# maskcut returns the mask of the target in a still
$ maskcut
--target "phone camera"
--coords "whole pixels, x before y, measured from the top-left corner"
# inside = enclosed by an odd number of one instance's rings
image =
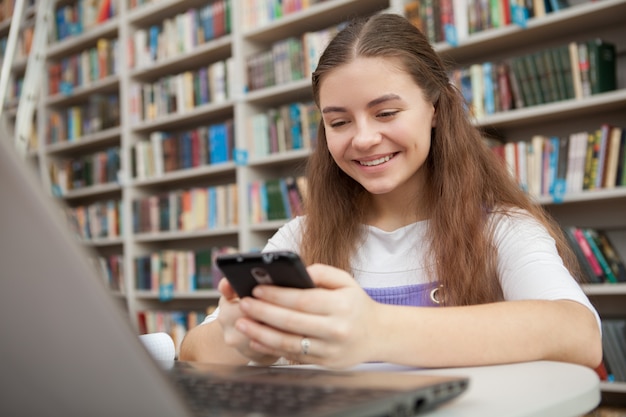
[[[270,275],[268,271],[263,268],[257,267],[251,269],[251,273],[254,278],[257,282],[259,284],[272,284],[272,280]]]

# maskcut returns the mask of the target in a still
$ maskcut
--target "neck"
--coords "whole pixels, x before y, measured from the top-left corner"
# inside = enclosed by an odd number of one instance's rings
[[[385,231],[392,231],[413,223],[424,220],[428,218],[423,207],[420,203],[419,197],[412,197],[405,194],[397,193],[390,193],[381,195],[371,195],[370,198],[371,209],[366,223]]]

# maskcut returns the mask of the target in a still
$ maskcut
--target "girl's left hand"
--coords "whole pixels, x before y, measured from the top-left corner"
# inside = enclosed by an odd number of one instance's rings
[[[240,300],[240,308],[247,315],[237,320],[236,328],[250,339],[250,348],[265,355],[280,356],[295,362],[316,364],[332,368],[346,368],[362,362],[376,360],[376,348],[378,339],[374,334],[378,303],[371,299],[347,272],[327,265],[316,264],[306,268],[317,288],[304,290],[264,285],[257,286],[253,293],[255,298],[249,297]]]

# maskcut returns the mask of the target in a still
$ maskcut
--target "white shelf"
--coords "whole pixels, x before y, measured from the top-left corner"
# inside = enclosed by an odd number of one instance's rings
[[[590,296],[626,296],[626,283],[608,283],[606,284],[585,284],[583,287],[586,294]]]
[[[199,290],[191,292],[174,292],[174,299],[179,300],[189,299],[190,300],[194,299],[205,300],[214,300],[219,298],[220,294],[217,290]],[[136,294],[137,298],[148,300],[152,300],[159,301],[159,294],[158,292],[142,290],[136,290]]]
[[[600,387],[603,392],[626,394],[626,382],[616,381],[618,382],[603,382],[605,381],[601,382]]]
[[[317,3],[306,9],[286,15],[280,19],[270,22],[263,26],[244,31],[242,37],[250,42],[265,43],[270,43],[277,40],[284,39],[290,36],[298,35],[310,30],[316,30],[322,27],[345,21],[356,13],[365,15],[378,11],[386,9],[389,4],[389,0],[334,0]]]
[[[79,51],[89,46],[94,45],[99,38],[109,38],[116,37],[120,23],[119,18],[114,18],[99,24],[79,35],[68,37],[58,42],[51,44],[46,51],[46,58],[50,60],[55,60]]]
[[[237,235],[239,230],[234,227],[229,227],[225,228],[207,229],[191,231],[177,231],[153,233],[138,233],[134,235],[134,239],[137,243],[160,242],[171,242],[192,239],[211,237],[216,237],[232,235]]]
[[[78,199],[88,197],[101,196],[106,194],[117,193],[121,192],[122,188],[121,184],[115,183],[106,183],[75,189],[69,190],[60,197],[66,200]]]
[[[545,195],[537,198],[538,202],[544,205],[559,204],[572,204],[582,202],[589,202],[605,200],[609,200],[626,199],[626,187],[615,187],[617,188],[597,189],[576,193],[565,194],[562,199],[562,201],[555,201],[554,197]]]
[[[45,105],[50,106],[69,106],[83,101],[93,94],[103,93],[118,92],[119,90],[119,82],[120,80],[118,75],[111,75],[93,82],[89,84],[73,88],[70,93],[59,93],[52,96],[48,96],[45,100]]]
[[[584,99],[563,101],[550,103],[488,115],[475,121],[478,126],[496,128],[509,128],[526,127],[530,124],[539,126],[541,123],[559,120],[569,120],[580,117],[589,117],[593,115],[619,110],[626,111],[626,90],[618,90],[590,96]]]
[[[234,107],[234,103],[231,99],[221,103],[209,103],[186,111],[160,116],[158,120],[146,121],[140,123],[132,126],[132,133],[145,133],[161,129],[170,129],[196,122],[200,123],[208,117],[215,118],[223,117],[224,118],[233,113]]]
[[[534,44],[544,44],[550,41],[578,37],[582,34],[595,31],[624,21],[626,14],[626,0],[603,0],[601,1],[589,2],[574,6],[555,13],[550,13],[545,16],[528,20],[526,28],[514,24],[504,27],[486,30],[475,34],[455,47],[446,43],[440,43],[436,45],[437,50],[446,58],[460,64],[480,61],[494,55],[503,53],[516,54],[516,50]]]
[[[66,153],[64,152],[75,151],[82,148],[88,148],[97,147],[109,144],[119,144],[119,140],[121,133],[121,129],[119,126],[83,136],[73,141],[68,141],[45,145],[45,151],[49,154]]]
[[[200,167],[174,171],[163,174],[163,175],[145,179],[135,179],[131,181],[131,185],[138,187],[143,187],[176,182],[180,182],[191,179],[210,176],[225,175],[232,176],[234,177],[236,169],[234,161],[224,162],[224,163],[200,166]]]
[[[159,77],[170,74],[175,74],[187,69],[192,65],[198,62],[211,62],[227,58],[230,54],[232,46],[232,36],[228,35],[200,45],[190,53],[182,54],[164,59],[143,67],[132,69],[129,74],[131,78],[138,80],[153,80]]]

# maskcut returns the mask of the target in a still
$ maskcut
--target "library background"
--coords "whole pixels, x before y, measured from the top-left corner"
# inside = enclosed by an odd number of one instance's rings
[[[299,214],[307,191],[302,169],[315,140],[319,116],[311,99],[310,74],[324,45],[349,17],[386,11],[403,14],[424,31],[449,65],[450,79],[462,90],[476,124],[522,186],[558,219],[571,241],[589,278],[584,288],[603,318],[605,363],[598,370],[602,380],[603,405],[626,405],[626,269],[626,0],[281,0],[51,0],[49,38],[44,47],[44,72],[25,159],[38,170],[46,190],[66,204],[68,225],[92,252],[107,285],[129,314],[139,333],[166,331],[179,344],[187,329],[196,325],[217,302],[216,271],[211,261],[218,252],[257,250],[288,219]],[[14,138],[19,104],[37,13],[47,13],[33,0],[27,0],[11,67],[7,96],[3,98],[2,137]],[[14,9],[14,0],[0,0],[0,47],[4,61]]]

